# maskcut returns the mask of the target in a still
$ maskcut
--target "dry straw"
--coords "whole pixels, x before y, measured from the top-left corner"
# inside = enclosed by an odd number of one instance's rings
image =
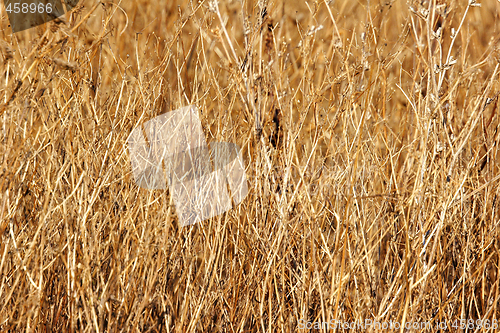
[[[78,10],[61,19],[60,24],[51,23],[12,35],[6,19],[1,20],[0,137],[0,331],[165,332],[290,332],[300,330],[299,321],[320,322],[428,322],[435,323],[474,320],[473,330],[499,319],[499,165],[499,1],[418,0],[402,1],[193,1],[115,1],[104,3],[84,0]],[[241,149],[249,185],[249,195],[230,211],[192,226],[181,227],[168,189],[146,191],[135,184],[125,143],[133,128],[161,114],[191,104],[197,105],[208,142],[235,142]]]

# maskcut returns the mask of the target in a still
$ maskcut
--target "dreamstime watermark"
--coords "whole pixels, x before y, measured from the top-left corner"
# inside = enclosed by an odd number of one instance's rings
[[[139,126],[132,131],[128,139],[128,147],[135,182],[141,187],[148,189],[164,189],[168,188],[173,199],[180,222],[183,226],[193,224],[220,214],[232,208],[231,198],[235,205],[242,201],[248,193],[244,162],[237,145],[233,143],[219,142],[211,143],[209,150],[198,114],[198,109],[194,106],[189,106],[163,114],[143,124],[144,130]]]

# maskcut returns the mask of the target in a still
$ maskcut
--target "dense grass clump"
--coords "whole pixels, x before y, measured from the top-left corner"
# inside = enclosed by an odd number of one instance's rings
[[[366,322],[431,323],[434,332],[437,324],[463,319],[490,324],[500,316],[499,184],[500,2],[444,0],[376,1],[250,1],[84,0],[67,17],[12,35],[4,9],[0,24],[0,331],[171,332],[286,332],[302,330],[301,322]],[[161,114],[191,104],[198,106],[207,141],[237,142],[247,165],[249,195],[231,211],[189,227],[180,227],[168,190],[145,190],[135,185],[125,141],[133,128]]]

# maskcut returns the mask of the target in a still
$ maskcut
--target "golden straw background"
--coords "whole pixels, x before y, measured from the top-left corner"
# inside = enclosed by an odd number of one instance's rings
[[[435,323],[465,319],[494,322],[500,315],[499,185],[500,1],[421,0],[251,1],[82,1],[75,10],[58,20],[12,35],[3,5],[0,27],[0,331],[58,332],[300,332],[299,320],[317,322],[366,320]],[[133,128],[161,114],[191,104],[198,106],[207,141],[224,141],[239,144],[246,165],[249,193],[243,202],[228,212],[192,226],[180,228],[168,190],[144,190],[135,185],[125,141]]]

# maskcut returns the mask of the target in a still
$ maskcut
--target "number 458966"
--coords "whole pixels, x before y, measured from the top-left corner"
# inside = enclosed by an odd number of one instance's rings
[[[459,321],[457,320],[453,321],[452,325],[451,326],[456,329],[465,329],[467,328],[473,330],[480,328],[490,329],[494,329],[495,330],[499,328],[499,325],[496,319],[491,320],[491,321],[488,319],[484,320],[462,319]]]
[[[53,8],[51,3],[46,4],[40,3],[38,5],[35,3],[27,4],[29,3],[9,3],[6,9],[7,13],[16,13],[14,14],[23,13],[27,14],[30,13],[32,14],[37,13],[52,13]]]

